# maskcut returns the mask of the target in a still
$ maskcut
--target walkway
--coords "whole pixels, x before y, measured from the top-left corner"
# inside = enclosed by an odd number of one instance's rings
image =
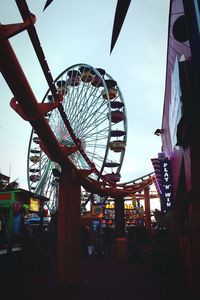
[[[179,279],[171,280],[163,276],[158,276],[152,269],[151,263],[147,262],[135,263],[131,263],[126,259],[119,259],[113,258],[110,260],[91,258],[84,260],[81,265],[81,282],[80,286],[65,286],[57,284],[55,278],[55,273],[48,268],[42,271],[36,268],[26,270],[24,263],[24,258],[21,251],[17,251],[12,254],[10,261],[7,255],[0,255],[0,274],[1,290],[0,295],[5,297],[0,299],[41,300],[60,300],[64,299],[75,300],[83,299],[92,300],[130,300],[134,299],[143,300],[199,300],[199,297],[196,297],[186,290],[184,285],[181,286],[182,293],[178,285]]]

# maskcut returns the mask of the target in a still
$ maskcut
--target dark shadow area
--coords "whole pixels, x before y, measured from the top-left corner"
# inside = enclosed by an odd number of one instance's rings
[[[2,299],[46,299],[66,299],[75,300],[84,299],[91,300],[113,299],[168,300],[198,300],[200,295],[195,295],[186,287],[172,247],[172,242],[167,238],[166,233],[160,233],[154,240],[150,248],[147,247],[148,239],[143,233],[143,239],[139,242],[143,244],[143,248],[139,247],[133,248],[134,254],[132,252],[130,257],[130,248],[133,244],[133,236],[129,242],[128,257],[117,257],[115,250],[109,253],[109,255],[93,255],[83,256],[81,260],[81,281],[80,285],[73,286],[61,285],[57,283],[56,276],[56,252],[49,250],[55,247],[54,243],[55,241],[48,237],[37,236],[37,243],[35,239],[29,244],[24,244],[24,251],[14,251],[10,254],[0,254],[0,271],[1,293]]]

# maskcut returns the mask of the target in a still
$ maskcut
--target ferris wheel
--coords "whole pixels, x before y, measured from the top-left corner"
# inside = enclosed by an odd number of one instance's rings
[[[55,79],[55,83],[58,93],[62,94],[63,98],[62,105],[67,118],[73,131],[73,135],[67,127],[62,116],[57,108],[48,113],[45,117],[58,140],[63,145],[72,147],[76,145],[73,136],[79,141],[79,147],[82,151],[77,151],[70,155],[70,159],[78,169],[88,169],[88,160],[93,164],[98,171],[97,174],[93,174],[94,179],[99,180],[99,175],[105,176],[106,179],[116,182],[120,180],[120,174],[125,152],[127,137],[127,122],[125,106],[122,94],[116,81],[104,70],[100,68],[95,68],[86,64],[77,64],[68,68],[64,71]],[[53,161],[44,153],[40,147],[40,139],[35,131],[32,130],[28,147],[27,170],[28,183],[29,189],[50,199],[48,206],[50,211],[55,211],[57,207],[58,191],[60,167],[57,163]],[[46,103],[55,101],[49,89],[42,100]]]

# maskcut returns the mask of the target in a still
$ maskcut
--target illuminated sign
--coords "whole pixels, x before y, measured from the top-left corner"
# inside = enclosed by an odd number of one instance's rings
[[[171,208],[173,203],[172,184],[172,176],[170,160],[166,159],[162,160],[160,160],[160,165],[161,183],[161,192],[162,190],[161,199],[161,209],[164,213],[165,212],[170,208]]]
[[[30,198],[30,211],[39,212],[40,208],[40,200],[35,198]]]
[[[130,204],[124,204],[124,208],[127,209],[134,209],[135,208],[134,205]]]
[[[171,161],[167,158],[164,158],[164,154],[158,158],[152,159],[151,160],[154,167],[157,183],[157,187],[159,190],[161,202],[161,211],[165,212],[170,208],[172,207],[173,203],[173,199],[172,180]]]
[[[106,209],[114,209],[115,207],[115,205],[113,204],[106,204]]]
[[[135,206],[131,204],[124,204],[124,209],[135,209]],[[114,203],[112,204],[106,204],[106,209],[114,209],[115,208],[115,204]]]

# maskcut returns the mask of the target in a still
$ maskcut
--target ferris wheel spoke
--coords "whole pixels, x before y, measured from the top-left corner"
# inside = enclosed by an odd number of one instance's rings
[[[85,160],[78,159],[77,162],[78,162],[77,165],[79,169],[88,169],[88,166],[86,162],[85,161]]]
[[[98,130],[100,129],[97,127],[105,122],[106,125],[103,126],[106,126],[107,124],[107,115],[105,115],[101,114],[101,117],[98,117],[98,115],[95,116],[95,119],[91,122],[94,116],[95,112],[89,116],[88,117],[86,121],[87,122],[81,122],[81,124],[79,124],[79,129],[80,135],[85,134],[85,132],[89,133],[93,131],[97,133]]]
[[[84,106],[79,104],[77,110],[75,110],[74,117],[73,115],[71,119],[70,117],[70,119],[73,125],[75,126],[80,123],[76,121],[81,120],[81,122],[88,116],[93,108],[94,106],[95,108],[96,103],[97,103],[100,96],[96,98],[95,97],[93,101],[92,102],[90,98],[90,102],[88,101],[86,106],[86,102]],[[77,124],[74,123],[76,122]]]
[[[95,146],[95,150],[105,149],[106,147],[106,145],[104,144],[96,144],[92,143],[94,144],[90,143],[90,145],[88,142],[87,147],[87,149],[92,148],[94,149],[94,145]]]
[[[75,91],[70,85],[69,90],[69,91],[66,96],[65,96],[63,105],[64,109],[67,113],[67,116],[69,112],[73,112],[74,101],[75,97]]]
[[[87,152],[88,156],[91,156],[95,159],[102,162],[104,158],[103,156],[103,152],[102,155],[98,154],[94,152],[90,152],[88,149]]]
[[[94,148],[95,145],[99,145],[97,144],[102,143],[104,146],[107,145],[107,140],[106,136],[96,136],[92,135],[91,137],[88,137],[84,139],[84,137],[81,137],[82,140],[83,138],[85,145],[85,147],[87,147],[91,144],[92,144]]]
[[[85,140],[85,141],[87,148],[91,143],[94,147],[94,145],[98,145],[101,144],[105,146],[107,145],[107,138],[104,136],[98,136],[94,135],[96,136],[92,136],[89,138],[88,136]]]
[[[80,106],[84,108],[84,110],[82,109],[80,110],[79,108],[80,113],[77,117],[78,119],[83,120],[84,117],[87,117],[88,114],[90,114],[90,112],[93,108],[94,107],[98,104],[100,98],[100,94],[98,97],[96,96],[97,92],[98,91],[93,89],[91,93],[90,94],[86,94],[84,103]],[[95,94],[94,92],[95,90]]]
[[[83,85],[82,84],[80,88],[80,85],[79,85],[74,89],[72,89],[71,96],[70,98],[69,96],[68,103],[68,112],[70,112],[73,116],[73,112],[74,113],[77,111],[74,109],[74,105],[79,102],[78,100],[80,95],[81,95],[83,89]],[[70,86],[70,90],[71,92],[71,88]]]
[[[87,93],[85,94],[84,101],[82,100],[84,99],[80,99],[84,102],[82,103],[79,101],[77,101],[78,105],[81,104],[81,107],[79,106],[78,112],[79,110],[80,112],[80,108],[87,108],[85,109],[87,110],[95,105],[95,102],[96,104],[101,95],[97,96],[96,95],[98,90],[96,89],[92,89],[89,94],[88,91],[89,90],[87,87]],[[76,111],[73,112],[76,113]]]
[[[85,104],[85,100],[86,102],[89,98],[90,101],[93,92],[90,88],[90,85],[88,84],[82,83],[81,87],[82,85],[82,87],[81,91],[80,91],[78,96],[75,97],[76,103],[81,103],[81,104],[84,108]],[[87,93],[90,92],[90,94]],[[74,112],[76,111],[74,110],[73,110]],[[79,86],[78,87],[79,89]]]
[[[50,176],[46,182],[46,185],[45,196],[48,196],[52,194],[56,188],[56,183],[55,185],[53,180],[55,180],[51,177]]]
[[[101,99],[101,95],[97,96],[99,97],[95,97],[89,102],[88,100],[87,106],[84,106],[84,111],[82,109],[82,112],[84,112],[86,111],[86,114],[83,115],[82,113],[81,118],[85,117],[87,120],[88,115],[91,115],[89,114],[94,113],[94,107],[96,112],[101,110],[101,108],[106,104],[99,99]]]
[[[108,138],[107,133],[109,129],[109,127],[105,127],[103,128],[98,130],[98,139],[105,139],[103,138],[107,139]],[[89,139],[94,138],[94,135],[96,138],[96,130],[95,132],[90,130],[90,132],[88,132],[85,130],[86,131],[82,132],[83,133],[79,135],[84,139]]]
[[[92,96],[93,92],[90,88],[89,84],[83,84],[82,86],[82,90],[79,94],[79,95],[76,99],[77,103],[81,103],[83,107],[88,103],[88,100],[90,100]]]
[[[79,107],[78,96],[78,92],[77,95],[73,95],[72,93],[70,98],[67,94],[67,96],[65,100],[64,107],[64,109],[67,115],[70,116],[70,121],[72,122],[73,119],[75,114],[76,114],[78,109],[78,112],[80,108]]]
[[[45,155],[47,154],[43,154],[40,159],[40,169],[44,171],[46,168],[49,162],[49,158]]]
[[[54,132],[59,141],[60,141],[60,140],[64,135],[65,133],[66,135],[66,127],[63,121],[62,120],[62,119],[58,122],[53,121],[56,119],[55,115],[53,120],[52,121],[54,122],[50,122],[51,126],[54,130]]]
[[[48,202],[48,207],[51,212],[52,212],[56,211],[57,207],[58,190],[58,188],[56,187],[51,187],[51,189],[48,189],[45,194],[46,197],[50,199],[49,204]]]
[[[92,126],[91,125],[89,129],[88,125],[89,127],[89,119],[88,121],[85,125],[84,123],[84,127],[82,128],[82,132],[83,131],[89,134],[90,133],[94,130],[96,130],[96,132],[99,132],[95,129],[106,121],[104,120],[107,120],[107,116],[103,116],[102,114],[101,118],[98,119],[98,123],[97,121],[94,125],[93,123]]]
[[[105,127],[102,127],[104,126],[102,125],[107,126],[106,122],[107,120],[107,116],[103,116],[102,114],[102,117],[98,119],[98,123],[95,123],[90,126],[89,126],[88,122],[87,125],[86,123],[83,129],[82,127],[83,135],[86,136],[95,135],[95,136],[100,133],[101,135],[103,131],[104,133],[105,131]]]
[[[90,169],[90,167],[83,157],[80,153],[81,152],[76,152],[78,153],[75,153],[71,155],[70,156],[70,157],[72,161],[77,167],[79,169]]]
[[[43,173],[37,186],[36,187],[36,193],[43,195],[44,193],[44,191],[45,183],[50,171],[51,165],[52,164],[50,160],[49,160],[44,167],[43,169],[42,167]]]
[[[82,121],[79,125],[79,126],[83,132],[89,125],[89,127],[94,124],[95,127],[96,125],[96,128],[99,124],[103,123],[102,122],[102,120],[107,121],[107,117],[106,110],[102,111],[101,110],[101,114],[99,113],[99,109],[95,109],[91,114],[87,116],[87,118],[83,119],[86,121]],[[99,122],[99,118],[101,121],[101,122]],[[95,120],[98,119],[98,122]],[[93,123],[92,121],[93,119]]]

